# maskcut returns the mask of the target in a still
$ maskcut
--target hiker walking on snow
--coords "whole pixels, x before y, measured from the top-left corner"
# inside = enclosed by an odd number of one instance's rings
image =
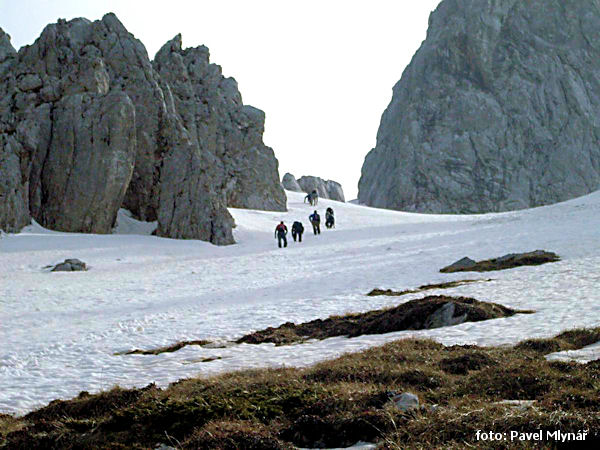
[[[333,228],[335,225],[335,221],[333,209],[329,206],[326,211],[326,220],[325,224],[328,229]]]
[[[311,191],[313,192],[307,194],[304,199],[305,204],[306,203],[307,199],[311,206],[316,206],[318,202],[318,194],[316,190]]]
[[[278,245],[280,249],[282,247],[282,240],[284,244],[283,246],[287,248],[287,240],[286,236],[288,231],[286,226],[282,220],[277,226],[275,230],[275,236],[278,240]]]
[[[296,242],[296,238],[298,237],[298,242],[302,242],[302,235],[304,231],[304,228],[302,223],[298,221],[295,221],[292,226],[292,231],[291,231],[294,242]]]
[[[315,209],[314,213],[309,216],[309,218],[310,222],[313,227],[313,231],[315,235],[320,234],[320,217],[316,210]]]

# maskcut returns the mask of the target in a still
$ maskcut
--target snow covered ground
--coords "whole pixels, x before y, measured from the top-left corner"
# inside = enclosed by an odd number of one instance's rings
[[[252,367],[273,366],[301,366],[410,335],[431,337],[445,344],[509,344],[531,337],[549,337],[569,328],[600,326],[600,192],[552,206],[507,213],[465,216],[406,214],[320,199],[318,209],[322,216],[327,205],[336,211],[337,227],[314,237],[307,229],[302,244],[291,241],[286,249],[277,249],[273,228],[282,219],[289,225],[300,218],[308,230],[308,217],[313,208],[303,203],[304,194],[288,192],[288,213],[231,209],[237,224],[235,235],[238,245],[218,247],[199,241],[172,240],[149,236],[153,225],[137,223],[121,211],[117,235],[89,235],[52,232],[33,224],[20,234],[6,235],[0,240],[0,412],[24,413],[58,398],[71,398],[83,390],[92,392],[118,385],[124,387],[143,386],[153,382],[163,386],[181,378]],[[335,338],[293,346],[243,345],[207,349],[196,346],[154,356],[114,354],[136,348],[151,349],[184,340],[208,339],[227,342],[251,331],[289,321],[301,322],[336,314],[365,311],[422,297],[418,294],[395,298],[365,296],[373,287],[403,289],[455,279],[492,277],[492,282],[467,285],[442,292],[452,295],[466,295],[520,309],[534,309],[538,313],[445,328],[352,338]],[[480,274],[440,274],[438,269],[464,256],[481,259],[537,249],[553,250],[563,258],[559,263]],[[88,272],[52,273],[42,267],[75,257],[91,266]],[[600,358],[600,344],[554,357],[586,360]],[[221,357],[211,362],[201,362],[208,357]]]

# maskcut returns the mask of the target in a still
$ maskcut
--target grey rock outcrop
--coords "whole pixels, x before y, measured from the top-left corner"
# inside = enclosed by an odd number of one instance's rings
[[[476,266],[477,262],[469,257],[464,257],[440,270],[446,272],[465,271],[472,268]]]
[[[303,192],[302,188],[300,186],[295,178],[292,174],[288,172],[283,176],[282,181],[283,188],[287,190],[298,192]]]
[[[162,46],[152,64],[160,76],[171,88],[176,111],[180,116],[194,146],[199,147],[211,185],[224,194],[228,207],[282,211],[286,211],[286,196],[279,183],[278,164],[272,149],[263,145],[262,136],[264,131],[265,113],[258,109],[243,103],[235,79],[224,77],[220,66],[209,63],[209,50],[204,46],[182,50],[181,34]]]
[[[97,95],[85,93],[66,96],[54,104],[52,116],[52,127],[60,132],[54,133],[44,162],[41,177],[41,199],[36,195],[33,212],[40,223],[51,229],[95,233],[110,233],[132,174],[135,158],[135,110],[130,98],[124,93],[115,91],[107,95]]]
[[[4,122],[8,117],[8,109],[10,105],[6,97],[15,81],[12,75],[17,53],[10,43],[10,37],[0,29],[0,229],[9,232],[19,231],[22,227],[30,223],[29,207],[26,186],[22,183],[21,170],[21,164],[22,148],[17,145],[14,135],[14,128]]]
[[[48,25],[34,44],[15,52],[5,34],[0,32],[0,194],[7,201],[0,204],[0,228],[14,232],[30,221],[29,214],[48,229],[80,232],[109,233],[114,225],[119,207],[126,207],[139,220],[158,221],[157,234],[165,237],[202,239],[218,244],[233,244],[233,220],[226,206],[284,211],[286,207],[285,194],[279,183],[278,164],[271,149],[263,145],[264,112],[242,103],[235,80],[222,77],[220,66],[208,63],[208,50],[204,47],[182,51],[180,37],[166,44],[152,64],[143,45],[131,35],[112,13],[97,22],[76,19]]]
[[[51,272],[61,272],[82,271],[87,271],[88,269],[86,263],[78,259],[66,259],[64,262],[57,264],[52,268]]]
[[[426,329],[438,328],[460,324],[466,321],[468,315],[466,312],[462,315],[454,317],[456,307],[453,302],[448,302],[442,306],[427,318],[423,326]]]
[[[520,253],[512,253],[504,255],[500,257],[487,260],[475,261],[467,257],[465,257],[454,263],[441,269],[440,272],[444,273],[448,273],[468,271],[475,271],[479,272],[508,269],[528,265],[538,265],[560,261],[560,256],[553,252],[549,252],[544,250],[535,250],[535,251]]]
[[[345,199],[342,187],[339,183],[331,180],[324,180],[318,177],[310,176],[304,176],[297,180],[297,182],[303,191],[308,193],[314,190],[317,190],[319,197],[338,201],[345,202]]]
[[[600,187],[600,4],[595,0],[444,0],[431,15],[426,39],[394,88],[392,100],[382,117],[375,148],[366,156],[359,185],[359,199],[362,204],[400,210],[443,213],[464,213],[511,210],[553,203],[589,193]]]

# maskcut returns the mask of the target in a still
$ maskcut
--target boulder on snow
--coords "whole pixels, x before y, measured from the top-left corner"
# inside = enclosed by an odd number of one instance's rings
[[[463,271],[471,268],[476,265],[476,261],[475,261],[468,257],[464,257],[439,271],[441,272],[448,272],[448,273],[452,272]]]
[[[79,271],[87,271],[87,267],[86,263],[78,259],[66,259],[64,262],[57,264],[53,267],[51,271],[53,272],[66,271],[64,272]]]
[[[507,269],[527,265],[538,265],[546,263],[559,261],[560,257],[555,253],[542,250],[534,250],[536,251],[521,253],[512,253],[496,258],[476,262],[467,257],[461,259],[450,265],[439,270],[443,273],[449,273],[463,271],[475,271],[480,272]]]
[[[455,316],[455,303],[449,302],[442,306],[428,317],[424,324],[425,329],[437,328],[456,325],[465,322],[467,317],[467,312],[461,315]]]

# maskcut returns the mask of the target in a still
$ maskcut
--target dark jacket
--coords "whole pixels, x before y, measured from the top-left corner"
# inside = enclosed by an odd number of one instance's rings
[[[320,223],[320,217],[318,213],[314,213],[309,216],[309,219],[311,223],[313,222]]]
[[[303,224],[300,222],[297,221],[293,223],[292,228],[292,232],[298,234],[299,234],[303,233],[304,229]]]

